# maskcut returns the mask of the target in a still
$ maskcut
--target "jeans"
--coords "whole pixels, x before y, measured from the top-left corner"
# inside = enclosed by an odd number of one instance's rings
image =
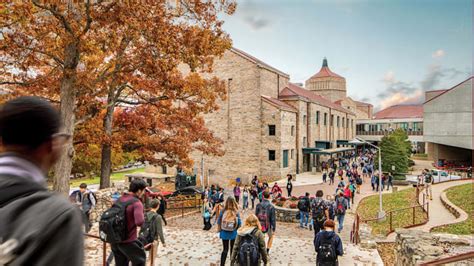
[[[248,207],[248,197],[243,197],[243,209],[247,209]]]
[[[255,206],[255,200],[256,198],[255,197],[251,197],[252,207],[253,210]]]
[[[393,185],[392,181],[388,181],[387,186],[387,192],[391,186],[393,190]]]
[[[338,215],[336,216],[338,221],[338,232],[339,234],[342,230],[343,228],[344,216],[346,215],[342,214],[344,215]]]
[[[230,245],[230,256],[232,259],[232,252],[235,241],[235,239],[233,240],[222,240],[223,244],[223,250],[221,256],[221,266],[224,266],[225,264],[226,258],[227,260],[227,255],[229,251],[229,243]]]
[[[133,266],[145,266],[146,256],[145,252],[143,248],[143,244],[136,240],[134,242],[128,243],[120,243],[111,245],[114,256],[115,261],[117,266],[128,266],[131,261]]]
[[[306,227],[308,224],[309,216],[309,212],[306,212],[300,211],[300,227],[303,227],[303,224],[304,222]]]

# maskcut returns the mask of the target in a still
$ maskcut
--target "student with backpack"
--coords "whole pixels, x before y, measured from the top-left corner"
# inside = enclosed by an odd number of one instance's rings
[[[308,222],[310,209],[310,203],[309,194],[310,193],[306,192],[304,197],[301,198],[298,202],[297,206],[300,212],[300,228],[303,228],[308,226]],[[304,222],[304,227],[303,225]]]
[[[238,234],[236,239],[232,253],[231,260],[231,265],[250,266],[261,265],[262,261],[266,266],[268,262],[268,255],[266,251],[265,241],[265,237],[261,230],[263,229],[258,219],[254,214],[250,214],[246,219],[243,227],[238,230]]]
[[[94,193],[87,188],[87,184],[83,183],[79,185],[79,189],[71,193],[70,198],[71,202],[77,205],[83,214],[83,220],[85,227],[85,232],[88,233],[92,227],[92,223],[90,221],[90,213],[96,205],[96,197]]]
[[[346,211],[348,207],[348,203],[344,196],[342,191],[339,191],[338,195],[336,196],[335,203],[335,212],[338,223],[338,233],[340,233],[341,232],[343,228],[343,224]]]
[[[207,198],[206,197],[203,201],[203,205],[201,211],[202,216],[204,225],[203,230],[207,231],[211,229],[212,227],[212,225],[210,221],[211,220],[212,208]]]
[[[239,203],[239,201],[241,193],[240,185],[238,184],[236,184],[233,189],[233,191],[234,197],[237,203],[238,205]]]
[[[335,172],[331,170],[328,175],[330,180],[329,185],[333,185],[334,184]]]
[[[165,214],[167,207],[167,201],[161,194],[156,198],[159,200],[160,204],[158,209],[157,212],[161,217],[163,221],[165,226],[167,225],[167,220],[166,222]]]
[[[392,173],[389,172],[387,178],[387,192],[391,186],[393,191],[393,178]]]
[[[326,183],[327,181],[327,173],[325,172],[324,171],[322,177],[323,183]]]
[[[339,236],[334,232],[335,228],[335,224],[333,220],[328,220],[324,222],[324,229],[315,235],[314,242],[315,250],[317,254],[316,261],[316,265],[321,266],[338,266],[338,256],[343,256],[343,249],[342,242]]]
[[[360,189],[363,182],[362,177],[361,179],[360,175],[357,175],[355,180],[356,186],[356,190],[359,195],[360,193]]]
[[[219,216],[217,224],[218,224],[218,229],[219,235],[222,240],[223,246],[223,250],[221,254],[221,266],[224,266],[226,261],[229,250],[231,251],[230,257],[232,257],[232,252],[234,247],[234,243],[237,236],[237,230],[241,225],[241,220],[240,215],[238,212],[238,205],[233,197],[228,197],[225,203],[224,208]]]
[[[275,210],[274,206],[270,203],[270,194],[267,190],[263,194],[263,201],[256,206],[256,211],[255,215],[256,215],[262,227],[262,232],[269,237],[267,244],[267,253],[268,255],[270,248],[271,250],[275,229],[276,231],[276,217]]]
[[[99,226],[99,235],[103,241],[110,243],[114,258],[117,266],[128,266],[130,261],[134,265],[145,265],[146,259],[146,255],[142,244],[137,238],[137,227],[144,225],[144,208],[142,203],[139,199],[143,194],[148,183],[141,179],[134,179],[130,184],[128,193],[124,193],[114,204],[113,206],[102,214]]]
[[[429,196],[430,200],[432,200],[433,199],[432,194],[432,185],[434,180],[432,175],[428,169],[424,169],[423,173],[424,181],[424,185],[426,196],[430,195]]]
[[[61,132],[61,119],[58,111],[48,102],[38,97],[18,97],[3,104],[0,109],[0,134],[3,151],[0,158],[0,265],[54,265],[83,266],[84,255],[83,234],[81,227],[81,216],[80,211],[61,195],[49,192],[46,186],[47,174],[61,155],[66,144],[70,144],[70,135]]]
[[[327,205],[323,198],[324,194],[322,190],[318,190],[315,195],[315,197],[312,201],[311,204],[311,208],[313,224],[314,231],[315,235],[321,230],[322,230],[324,222],[329,219],[329,214]]]
[[[165,248],[166,246],[163,231],[163,220],[160,214],[156,213],[160,205],[160,201],[157,199],[153,199],[150,203],[150,211],[146,212],[145,216],[144,223],[141,227],[138,238],[143,245],[143,246],[147,246],[149,244],[153,243],[154,251],[156,256],[157,251],[158,243],[159,245],[158,238]]]

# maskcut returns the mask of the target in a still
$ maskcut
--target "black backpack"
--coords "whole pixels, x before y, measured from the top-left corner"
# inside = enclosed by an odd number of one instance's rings
[[[126,211],[127,207],[134,203],[138,201],[138,199],[134,198],[126,202],[120,202],[120,199],[115,202],[112,207],[103,213],[99,222],[99,236],[102,241],[113,244],[122,242],[128,238],[128,229],[127,224]]]
[[[259,245],[257,239],[254,234],[256,229],[249,234],[242,237],[239,248],[239,253],[238,257],[239,265],[242,266],[258,266],[259,258],[260,258]]]
[[[318,248],[317,257],[318,266],[319,265],[336,265],[335,263],[337,260],[337,255],[335,249],[335,238],[334,236],[328,239],[321,239],[321,242]]]
[[[300,211],[305,211],[309,208],[307,208],[308,206],[308,202],[307,198],[303,198],[298,202],[298,206],[297,206]]]
[[[146,214],[146,218],[144,223],[140,230],[138,240],[145,246],[153,242],[157,233],[156,222],[157,217],[158,219],[158,214],[153,214],[150,219]]]
[[[312,207],[311,205],[312,211],[312,216],[313,220],[321,224],[326,220],[326,217],[324,211],[324,202],[322,199],[316,200],[318,199],[314,199],[312,202]]]

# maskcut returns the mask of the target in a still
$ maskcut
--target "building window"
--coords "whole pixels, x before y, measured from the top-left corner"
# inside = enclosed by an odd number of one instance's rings
[[[289,167],[288,166],[288,150],[283,150],[283,168]]]
[[[341,117],[337,116],[337,127],[341,126],[340,125],[340,118]]]
[[[291,136],[294,136],[294,132],[295,126],[291,126]]]
[[[307,124],[306,123],[307,116],[305,115],[303,115],[303,124]]]
[[[303,147],[306,147],[306,141],[307,143],[306,139],[307,141],[306,137],[303,137],[303,144],[302,142]]]
[[[275,161],[275,150],[268,150],[268,157],[269,161]]]
[[[276,134],[276,126],[274,125],[269,125],[268,128],[270,137],[271,136],[275,136]]]
[[[342,121],[342,126],[344,129],[345,125],[345,119],[343,116]]]
[[[330,120],[330,126],[334,126],[334,115],[331,115]]]
[[[291,159],[294,159],[294,149],[291,149]]]
[[[327,113],[324,113],[324,124],[326,127],[327,123]]]
[[[316,113],[316,124],[319,124],[319,119],[320,113],[318,110]]]

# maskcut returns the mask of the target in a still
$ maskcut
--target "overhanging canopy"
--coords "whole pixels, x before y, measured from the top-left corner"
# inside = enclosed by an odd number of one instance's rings
[[[341,153],[349,151],[355,150],[355,148],[349,147],[340,147],[342,148],[326,149],[308,148],[303,148],[303,153],[306,154],[312,154],[327,155],[331,155],[337,153]]]

